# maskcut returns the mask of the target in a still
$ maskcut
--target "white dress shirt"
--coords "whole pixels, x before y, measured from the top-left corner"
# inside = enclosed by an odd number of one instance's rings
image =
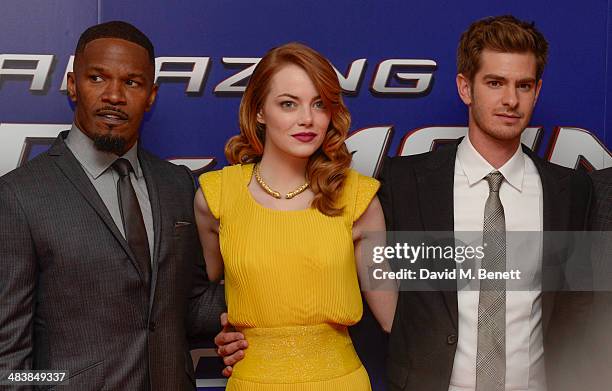
[[[543,224],[542,187],[538,172],[534,164],[519,146],[515,154],[498,170],[504,177],[499,194],[504,210],[507,235],[507,269],[520,268],[524,278],[532,278],[530,288],[517,291],[508,290],[506,294],[506,390],[545,390],[545,380],[541,300],[541,274],[542,255],[541,240],[534,240],[518,245],[512,245],[513,234],[509,231],[542,231]],[[484,210],[489,191],[485,176],[495,170],[475,149],[466,136],[459,145],[456,157],[454,177],[454,227],[456,232],[467,231],[483,231]],[[476,381],[477,329],[479,293],[476,279],[476,289],[464,287],[458,291],[458,340],[449,390],[454,391],[475,390]]]

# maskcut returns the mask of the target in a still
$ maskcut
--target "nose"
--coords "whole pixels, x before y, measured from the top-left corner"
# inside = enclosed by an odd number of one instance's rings
[[[518,97],[517,92],[515,88],[511,86],[506,86],[502,98],[502,104],[510,108],[516,108],[518,104]]]
[[[124,89],[124,84],[119,80],[112,80],[107,83],[106,87],[103,92],[102,101],[114,105],[122,105],[126,103],[126,97]]]
[[[312,109],[310,106],[304,105],[301,111],[300,112],[299,125],[302,126],[307,126],[305,127],[311,126],[313,122]]]

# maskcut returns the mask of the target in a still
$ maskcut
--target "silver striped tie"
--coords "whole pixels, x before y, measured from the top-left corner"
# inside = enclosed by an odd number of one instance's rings
[[[505,387],[506,353],[505,344],[506,310],[506,280],[482,279],[480,283],[478,314],[478,334],[476,368],[476,391],[503,391]],[[482,266],[486,271],[501,272],[506,271],[506,237],[504,209],[499,196],[499,190],[504,178],[502,174],[496,171],[486,176],[489,187],[489,195],[485,205],[483,235],[483,240],[486,244]]]

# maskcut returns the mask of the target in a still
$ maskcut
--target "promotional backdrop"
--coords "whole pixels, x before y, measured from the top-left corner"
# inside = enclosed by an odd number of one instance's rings
[[[523,141],[547,159],[566,166],[596,169],[612,166],[612,109],[612,81],[609,76],[612,4],[609,0],[573,1],[478,1],[460,2],[439,1],[369,0],[300,1],[194,0],[178,2],[157,0],[2,0],[0,18],[0,176],[45,150],[60,130],[69,128],[74,111],[65,93],[65,73],[71,69],[73,52],[80,33],[91,24],[118,19],[133,23],[150,37],[156,48],[156,67],[160,89],[154,109],[147,115],[142,130],[142,144],[153,153],[177,163],[187,164],[196,172],[227,164],[222,152],[226,140],[238,131],[237,113],[241,95],[253,65],[269,48],[292,41],[305,43],[328,57],[338,72],[353,119],[348,146],[355,153],[354,166],[363,173],[375,176],[383,155],[420,153],[432,148],[436,139],[457,138],[465,133],[467,113],[455,90],[455,54],[459,36],[472,21],[486,16],[510,13],[522,19],[534,21],[550,42],[549,62],[543,76],[543,87],[534,115]],[[385,339],[368,315],[365,322],[353,330],[356,345],[370,373],[375,389],[381,390]],[[224,384],[219,377],[220,364],[205,342],[195,354],[200,387],[211,390]]]

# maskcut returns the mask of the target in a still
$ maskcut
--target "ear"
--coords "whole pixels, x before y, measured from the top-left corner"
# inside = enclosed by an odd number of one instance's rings
[[[536,103],[539,96],[540,91],[542,86],[542,79],[541,79],[537,82],[535,90],[534,105],[534,107]]]
[[[67,89],[69,97],[73,103],[76,103],[77,101],[76,85],[76,81],[74,72],[68,72],[67,75]]]
[[[148,98],[146,108],[145,106],[145,111],[149,111],[153,105],[155,101],[157,94],[159,86],[157,84],[153,84],[151,92]]]
[[[259,109],[257,112],[256,118],[258,123],[264,124],[266,123],[265,120],[263,113],[263,109]]]
[[[456,81],[458,93],[461,99],[465,104],[469,106],[472,102],[472,93],[470,81],[461,73],[456,75]]]

